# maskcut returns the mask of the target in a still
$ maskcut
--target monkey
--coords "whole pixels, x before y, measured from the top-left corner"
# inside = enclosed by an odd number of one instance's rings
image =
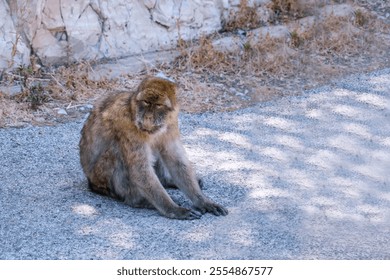
[[[96,105],[88,117],[81,131],[81,138],[79,144],[81,166],[87,178],[89,188],[96,193],[117,199],[132,207],[139,208],[154,208],[162,215],[169,218],[187,220],[198,219],[207,212],[211,213],[217,216],[224,216],[228,214],[228,210],[210,199],[201,190],[203,183],[197,179],[194,169],[187,156],[180,137],[178,122],[179,106],[177,100],[177,87],[175,83],[163,78],[153,77],[147,77],[139,84],[137,89],[132,91],[119,91],[111,94]],[[169,186],[174,186],[181,190],[192,202],[192,207],[188,208],[180,206],[173,201],[166,190]]]

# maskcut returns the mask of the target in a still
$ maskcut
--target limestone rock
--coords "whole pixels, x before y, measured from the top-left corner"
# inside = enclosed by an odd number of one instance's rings
[[[109,1],[87,0],[36,0],[28,1],[16,0],[12,1],[0,0],[0,16],[7,20],[0,22],[0,69],[11,68],[17,64],[29,64],[30,47],[43,65],[61,64],[74,61],[121,58],[161,50],[171,49],[175,47],[179,38],[186,39],[196,38],[202,34],[214,32],[221,28],[221,0],[149,0],[137,1],[115,0]]]
[[[19,33],[12,19],[10,8],[5,0],[0,0],[0,62],[0,69],[14,68],[20,65],[25,65],[29,64],[30,55],[30,51],[28,47],[24,42],[22,34]]]
[[[113,59],[117,60],[131,57],[141,62],[136,62],[141,65],[146,63],[143,58],[158,51],[162,51],[159,59],[163,60],[162,56],[170,57],[169,51],[175,48],[179,39],[190,40],[198,38],[204,34],[208,34],[221,30],[223,22],[227,20],[232,11],[237,11],[240,6],[240,0],[139,0],[135,1],[119,0],[104,1],[96,0],[33,0],[29,1],[19,0],[0,0],[0,70],[14,68],[20,65],[30,65],[30,50],[37,57],[37,61],[46,66],[84,60]],[[282,37],[289,36],[290,26],[266,26],[250,32],[254,40],[261,40],[267,33],[272,37]],[[272,12],[269,8],[270,0],[247,0],[248,6],[256,10],[262,22],[267,22]],[[329,5],[323,9],[322,14],[340,16],[351,14],[353,10],[351,5]],[[220,49],[229,48],[234,49],[241,48],[247,41],[239,37],[234,39],[225,39],[213,44]],[[311,24],[315,17],[298,21],[298,26],[302,29]],[[129,62],[128,66],[132,68],[133,63]]]

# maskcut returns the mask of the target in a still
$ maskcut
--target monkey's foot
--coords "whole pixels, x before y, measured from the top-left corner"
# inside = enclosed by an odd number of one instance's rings
[[[188,209],[180,206],[171,212],[166,214],[165,216],[169,217],[167,218],[177,219],[188,220],[192,220],[201,218],[202,214],[197,211],[196,211],[192,209]]]
[[[199,203],[198,205],[194,205],[194,208],[199,211],[203,214],[207,212],[211,213],[217,216],[224,216],[228,214],[228,210],[224,207],[210,200]]]

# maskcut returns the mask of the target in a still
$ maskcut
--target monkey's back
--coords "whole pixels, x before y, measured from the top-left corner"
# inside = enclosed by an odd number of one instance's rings
[[[120,154],[117,140],[126,131],[127,137],[131,138],[132,132],[136,134],[131,121],[131,108],[128,101],[133,93],[125,92],[117,92],[99,101],[88,117],[81,131],[81,138],[79,143],[80,161],[81,165],[89,183],[89,187],[94,191],[104,195],[109,195],[117,198],[117,196],[110,187],[110,181],[115,168],[121,163]]]

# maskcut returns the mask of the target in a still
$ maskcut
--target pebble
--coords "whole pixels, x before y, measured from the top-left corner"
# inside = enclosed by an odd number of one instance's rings
[[[57,114],[62,115],[67,115],[67,113],[65,109],[59,109],[57,112]]]

